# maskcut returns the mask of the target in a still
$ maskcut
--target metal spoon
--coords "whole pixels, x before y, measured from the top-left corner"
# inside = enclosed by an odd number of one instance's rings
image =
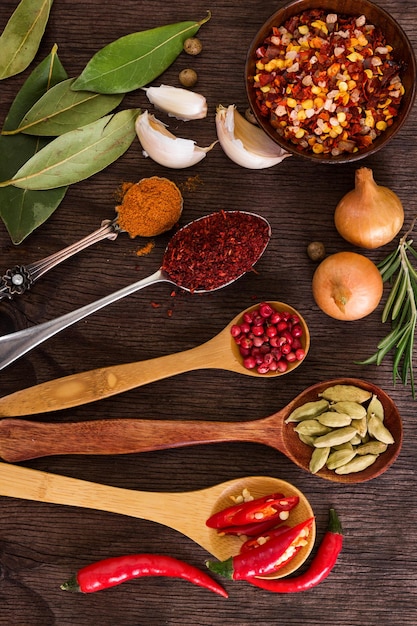
[[[0,369],[4,368],[46,340],[68,327],[106,306],[148,286],[161,282],[167,282],[187,291],[191,291],[185,286],[179,285],[172,280],[162,268],[151,275],[81,308],[52,320],[24,330],[19,331],[0,337]],[[244,274],[240,274],[228,279],[222,284],[211,290],[195,290],[195,293],[204,293],[222,288],[234,282]],[[271,231],[270,226],[265,218],[249,212],[239,212],[251,215],[268,225],[269,237],[263,249],[254,263],[261,257],[269,242]],[[209,217],[204,216],[186,225],[175,234],[171,241],[174,242],[184,230],[189,228],[196,222]]]
[[[0,416],[11,416],[28,415],[73,407],[112,396],[146,384],[185,372],[210,368],[227,370],[250,376],[273,377],[289,373],[303,362],[295,361],[288,364],[288,368],[285,372],[273,371],[261,375],[254,369],[249,370],[244,367],[238,348],[230,333],[230,328],[241,319],[245,312],[256,309],[259,305],[253,305],[238,315],[218,334],[206,343],[185,351],[142,361],[95,369],[52,380],[13,393],[0,399]],[[284,303],[274,301],[270,303],[277,311],[286,311],[298,315],[303,330],[302,345],[306,355],[310,345],[310,334],[305,320],[294,308]]]
[[[0,278],[0,300],[7,299],[11,299],[16,295],[20,295],[28,291],[39,278],[59,264],[88,247],[105,239],[115,240],[120,232],[123,232],[118,225],[116,217],[113,221],[108,220],[104,220],[99,228],[89,235],[69,246],[39,261],[24,265],[18,265],[6,271],[4,275]]]
[[[300,500],[292,512],[288,523],[293,525],[314,516],[312,509],[304,494],[291,484],[276,478],[265,476],[252,476],[231,480],[202,490],[176,493],[140,491],[114,487],[7,464],[0,462],[0,495],[28,500],[73,506],[116,513],[155,522],[169,527],[190,538],[218,559],[223,560],[238,553],[242,542],[239,538],[227,535],[221,536],[214,530],[207,527],[205,522],[213,513],[232,505],[231,497],[239,495],[245,488],[255,497],[281,492],[289,496],[298,495]],[[279,570],[279,577],[286,576],[299,567],[306,560],[314,545],[316,531],[314,522],[306,545],[286,566]]]
[[[317,400],[320,392],[335,384],[355,385],[376,394],[384,406],[384,422],[394,437],[395,443],[390,445],[385,453],[381,454],[375,463],[362,472],[340,475],[324,467],[316,476],[336,482],[353,483],[369,480],[383,473],[396,460],[401,448],[403,435],[401,418],[392,399],[376,385],[357,379],[345,378],[318,383],[306,389],[281,410],[263,419],[232,422],[193,420],[114,419],[68,423],[42,423],[16,419],[0,419],[0,455],[3,459],[14,462],[48,455],[71,454],[121,454],[142,452],[202,444],[239,441],[261,443],[279,451],[304,470],[310,472],[309,465],[312,449],[300,441],[293,424],[285,424],[285,420],[295,408],[307,402]]]

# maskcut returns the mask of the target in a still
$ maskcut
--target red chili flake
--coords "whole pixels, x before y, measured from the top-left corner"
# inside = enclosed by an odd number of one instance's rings
[[[249,213],[237,211],[220,211],[196,220],[177,232],[169,242],[163,259],[162,270],[178,285],[193,292],[214,290],[236,279],[251,269],[264,250],[270,238],[270,228],[268,222],[259,216]]]
[[[394,60],[392,47],[386,40],[381,30],[366,22],[365,15],[356,17],[333,14],[321,9],[313,9],[292,17],[279,27],[273,27],[268,36],[256,52],[256,74],[253,78],[258,107],[262,115],[268,118],[279,135],[296,145],[300,151],[336,155],[344,153],[353,153],[368,146],[391,125],[398,112],[404,89],[400,79],[401,65]]]
[[[152,301],[151,304],[152,308],[156,309],[160,307],[162,305],[158,303]]]

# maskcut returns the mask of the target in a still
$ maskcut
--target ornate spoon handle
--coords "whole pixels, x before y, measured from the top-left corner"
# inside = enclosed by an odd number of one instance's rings
[[[69,246],[47,257],[36,262],[25,265],[19,265],[7,270],[5,274],[0,278],[0,300],[5,299],[11,299],[16,295],[21,295],[31,288],[35,281],[57,265],[86,248],[106,238],[112,240],[116,239],[121,230],[117,223],[117,218],[112,221],[108,220],[104,220],[99,228],[89,235]]]

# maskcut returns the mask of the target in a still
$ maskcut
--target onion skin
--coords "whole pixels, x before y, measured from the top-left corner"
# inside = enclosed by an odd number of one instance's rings
[[[339,252],[329,256],[320,263],[313,276],[312,286],[313,296],[320,309],[329,316],[339,320],[351,321],[363,318],[375,310],[381,299],[383,292],[383,282],[379,270],[373,262],[363,255],[353,252]]]
[[[355,178],[355,188],[346,194],[340,201],[335,209],[334,220],[337,231],[347,241],[356,246],[370,249],[374,249],[383,246],[392,241],[402,228],[404,221],[404,209],[398,196],[391,189],[376,184],[374,180],[372,170],[368,168],[361,168],[356,171]]]

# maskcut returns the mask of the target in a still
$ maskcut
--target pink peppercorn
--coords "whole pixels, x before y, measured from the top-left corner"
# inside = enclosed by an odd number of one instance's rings
[[[252,311],[244,313],[241,324],[232,325],[231,334],[239,348],[244,367],[248,369],[255,369],[260,374],[266,374],[270,372],[277,372],[284,373],[288,368],[289,364],[301,361],[305,358],[305,351],[302,346],[303,329],[300,322],[300,317],[287,311],[277,311],[270,303],[262,302],[257,308]]]

